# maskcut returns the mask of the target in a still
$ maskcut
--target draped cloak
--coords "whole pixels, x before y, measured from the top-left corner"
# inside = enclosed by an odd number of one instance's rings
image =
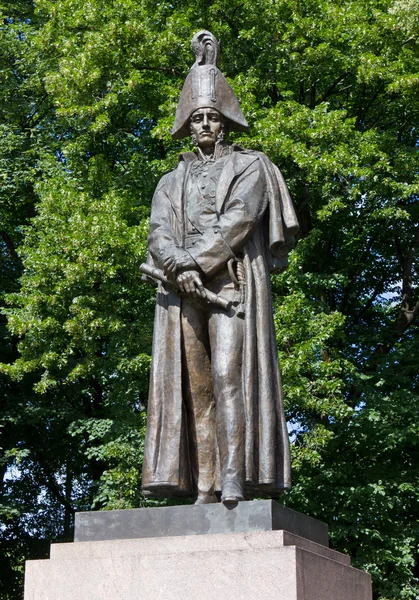
[[[250,498],[263,495],[274,496],[291,486],[290,454],[275,336],[269,276],[269,272],[280,272],[287,267],[287,254],[294,241],[294,235],[298,229],[298,222],[286,184],[278,168],[262,153],[244,150],[234,145],[217,183],[215,207],[219,218],[237,205],[235,190],[251,165],[254,172],[256,164],[264,182],[263,188],[257,191],[264,196],[258,199],[261,209],[240,251],[245,271],[246,284],[242,381],[243,399],[245,410],[245,497]],[[142,483],[145,495],[157,497],[193,496],[188,444],[188,429],[182,390],[181,297],[162,284],[158,284],[154,328],[153,346]],[[198,158],[193,152],[181,154],[178,167],[161,179],[154,195],[150,226],[149,249],[149,263],[162,269],[162,254],[172,245],[182,246],[184,231],[184,191],[191,163]],[[217,233],[223,238],[222,218]]]

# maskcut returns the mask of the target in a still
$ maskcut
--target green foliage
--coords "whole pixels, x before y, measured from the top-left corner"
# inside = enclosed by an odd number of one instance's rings
[[[158,177],[175,166],[178,152],[187,145],[170,140],[170,129],[181,86],[191,64],[190,39],[199,28],[209,28],[221,41],[220,67],[233,85],[252,128],[249,136],[234,134],[236,143],[265,152],[281,167],[294,198],[302,230],[287,273],[272,278],[278,344],[292,441],[294,488],[281,501],[329,523],[333,546],[352,555],[355,564],[373,574],[376,600],[415,599],[419,593],[418,329],[419,159],[418,155],[419,97],[419,4],[414,0],[309,0],[303,3],[289,0],[185,0],[177,2],[73,0],[2,3],[0,54],[2,78],[0,117],[0,302],[4,312],[0,322],[0,375],[2,424],[1,484],[3,597],[19,598],[22,556],[43,556],[46,548],[36,540],[70,539],[74,510],[125,508],[143,504],[139,486],[152,331],[153,291],[143,284],[137,269],[145,254],[148,210]]]

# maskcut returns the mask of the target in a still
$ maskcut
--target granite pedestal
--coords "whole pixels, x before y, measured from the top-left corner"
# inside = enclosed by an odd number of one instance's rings
[[[272,500],[257,500],[248,502],[241,502],[230,508],[220,503],[193,506],[187,505],[154,508],[77,513],[75,520],[75,542],[123,539],[161,537],[259,531],[285,530],[323,545],[328,545],[328,527],[324,523],[283,506]]]
[[[77,517],[75,543],[52,545],[50,560],[27,561],[25,581],[25,600],[180,600],[213,600],[218,597],[233,600],[360,600],[372,600],[370,575],[350,567],[350,558],[327,547],[327,530],[324,524],[304,516],[286,509],[270,501],[256,501],[240,504],[231,510],[219,505],[173,507],[102,513],[85,513]],[[145,538],[138,524],[149,511],[150,518]],[[288,530],[300,528],[314,541]],[[118,539],[118,523],[122,518],[121,533],[125,539]],[[190,530],[197,527],[196,535]]]

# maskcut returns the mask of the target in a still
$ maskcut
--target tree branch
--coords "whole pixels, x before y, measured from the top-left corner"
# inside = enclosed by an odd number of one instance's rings
[[[325,92],[322,97],[320,101],[320,103],[321,103],[325,102],[328,98],[330,96],[334,93],[336,88],[336,87],[352,72],[348,71],[346,72],[341,74],[329,87]]]
[[[222,17],[230,28],[234,35],[237,37],[239,36],[239,30],[234,20],[235,19],[230,18],[224,11],[220,9],[218,12]]]
[[[388,343],[378,345],[371,356],[388,354],[402,334],[410,327],[419,314],[419,299],[412,308],[413,291],[411,271],[416,250],[419,246],[419,227],[418,227],[412,244],[406,256],[404,258],[399,237],[395,234],[395,248],[396,256],[402,268],[402,291],[401,304],[398,316],[392,327],[392,338]]]
[[[418,37],[413,35],[411,36],[400,45],[404,46],[406,44],[410,43],[412,41],[416,40],[417,38]]]
[[[375,238],[371,238],[364,252],[360,258],[359,262],[355,270],[350,274],[350,278],[347,286],[343,291],[343,297],[340,306],[339,310],[344,313],[346,307],[355,282],[361,270],[361,266],[366,264],[366,263],[371,251],[371,249],[375,241]],[[362,230],[362,226],[360,229]]]
[[[404,263],[404,260],[403,253],[401,248],[399,236],[396,233],[394,237],[395,251],[396,257],[402,267],[403,267]]]
[[[63,493],[60,487],[55,478],[55,474],[51,468],[44,459],[43,455],[37,449],[36,451],[32,444],[32,451],[37,460],[39,465],[44,473],[44,480],[46,486],[52,494],[74,518],[75,510],[70,501],[66,497]]]
[[[355,128],[358,129],[364,121],[368,112],[370,108],[378,97],[381,90],[376,90],[369,99],[366,96],[366,86],[364,83],[362,86],[362,90],[361,101],[357,113]]]
[[[359,322],[364,315],[369,309],[372,305],[377,296],[382,292],[384,283],[386,278],[382,278],[377,284],[372,294],[364,306],[355,317],[352,323],[354,324]]]
[[[406,267],[410,273],[413,262],[414,256],[416,251],[419,246],[419,227],[418,227],[413,243],[408,253],[406,261]]]
[[[6,231],[2,230],[0,230],[0,236],[3,240],[12,258],[17,261],[21,261],[15,249],[14,243]]]
[[[395,236],[396,254],[397,254],[403,270],[402,295],[401,306],[399,315],[394,325],[395,332],[400,334],[411,324],[418,314],[419,310],[419,300],[412,309],[411,305],[413,296],[412,275],[411,271],[415,254],[419,244],[419,226],[418,228],[415,237],[405,259],[401,261],[402,255],[400,244],[397,236]]]

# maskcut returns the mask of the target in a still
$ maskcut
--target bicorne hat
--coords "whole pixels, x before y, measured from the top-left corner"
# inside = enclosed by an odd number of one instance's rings
[[[213,108],[220,112],[229,122],[230,129],[240,131],[248,131],[248,124],[242,112],[238,101],[231,87],[217,66],[218,50],[218,43],[215,37],[208,31],[204,30],[196,33],[192,40],[192,48],[196,57],[196,61],[187,76],[180,97],[175,118],[175,122],[171,132],[173,139],[181,139],[190,135],[189,119],[192,113],[199,108]]]

